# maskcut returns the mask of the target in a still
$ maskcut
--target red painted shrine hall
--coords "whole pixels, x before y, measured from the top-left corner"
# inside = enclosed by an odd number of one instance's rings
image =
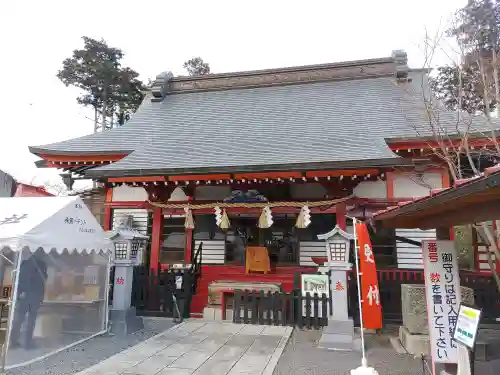
[[[105,228],[109,230],[118,215],[132,215],[135,228],[151,237],[145,260],[153,270],[182,262],[190,263],[195,249],[203,242],[203,261],[201,285],[192,305],[192,312],[201,312],[207,302],[208,284],[217,280],[278,283],[286,291],[292,287],[293,272],[316,267],[315,257],[325,257],[324,245],[316,236],[328,232],[337,224],[344,230],[353,231],[349,217],[369,218],[372,213],[450,185],[448,171],[434,155],[433,148],[440,146],[433,140],[422,92],[427,76],[425,70],[408,68],[406,52],[396,51],[389,57],[337,63],[190,77],[173,77],[169,72],[158,75],[151,90],[134,116],[121,128],[47,145],[29,147],[30,151],[40,157],[39,167],[59,168],[103,183],[107,190]],[[399,237],[416,241],[435,238],[435,230],[402,229],[383,229],[371,234],[378,268],[392,271],[424,268],[420,248],[412,243],[396,241]],[[271,268],[264,273],[246,272],[246,250],[250,247],[265,248]],[[475,117],[469,143],[471,147],[488,147],[483,138],[473,136],[490,127],[481,117]],[[457,126],[454,113],[441,113],[441,126],[450,130],[449,142],[455,142],[452,136]],[[272,224],[268,229],[257,226],[265,206],[271,208]],[[225,230],[216,224],[215,207],[225,210],[229,224]],[[297,217],[304,207],[309,207],[311,223],[305,228],[297,224]],[[186,211],[194,219],[186,226]]]

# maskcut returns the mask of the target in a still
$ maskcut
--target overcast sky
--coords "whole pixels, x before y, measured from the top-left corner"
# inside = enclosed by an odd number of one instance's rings
[[[448,22],[453,11],[466,2],[457,0],[386,0],[330,1],[260,0],[219,1],[211,0],[151,0],[147,1],[107,0],[64,1],[60,0],[0,0],[0,68],[2,88],[0,92],[0,168],[21,181],[42,184],[48,181],[58,182],[57,170],[36,169],[33,163],[37,158],[29,153],[28,146],[45,144],[85,135],[93,131],[93,123],[84,117],[92,115],[75,103],[77,91],[61,84],[55,76],[64,58],[71,56],[72,50],[82,46],[82,35],[105,39],[111,46],[121,48],[125,53],[125,64],[138,71],[144,81],[165,70],[184,75],[181,63],[194,56],[200,56],[209,63],[213,73],[332,62],[389,56],[393,49],[404,49],[408,54],[411,67],[421,67],[424,58],[421,48],[426,29],[432,34]],[[449,61],[444,52],[434,58],[436,64]]]

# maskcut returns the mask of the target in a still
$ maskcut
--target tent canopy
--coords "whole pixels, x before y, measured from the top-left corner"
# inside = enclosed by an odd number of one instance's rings
[[[113,244],[107,237],[104,231],[84,202],[78,197],[19,197],[17,198],[0,198],[0,250],[8,248],[16,252],[28,247],[32,253],[41,248],[47,253],[55,250],[59,253],[68,252],[87,253],[112,251]]]

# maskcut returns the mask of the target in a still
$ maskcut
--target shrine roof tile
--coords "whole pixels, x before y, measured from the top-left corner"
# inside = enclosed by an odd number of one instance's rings
[[[411,82],[398,84],[394,75],[264,87],[179,93],[167,95],[160,101],[154,101],[148,95],[134,116],[122,127],[65,141],[42,146],[31,147],[30,151],[36,154],[68,155],[128,153],[126,157],[114,163],[89,170],[88,176],[148,174],[153,171],[169,173],[185,173],[208,172],[218,170],[235,171],[255,167],[272,168],[311,163],[337,163],[361,167],[379,159],[383,165],[405,165],[405,160],[393,153],[387,145],[387,140],[432,136],[421,97],[422,81],[427,76],[420,70],[410,72]],[[456,127],[455,113],[443,111],[440,115],[441,126]],[[484,121],[478,117],[477,128],[484,128]]]

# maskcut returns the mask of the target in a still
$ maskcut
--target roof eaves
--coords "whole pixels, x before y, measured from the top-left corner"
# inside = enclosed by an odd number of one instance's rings
[[[167,169],[163,168],[118,170],[113,168],[112,164],[103,169],[97,168],[87,171],[86,175],[90,177],[134,177],[145,176],[168,175],[210,174],[223,173],[267,172],[273,172],[286,170],[291,171],[316,170],[334,170],[362,168],[370,167],[379,168],[410,166],[414,165],[412,160],[398,157],[393,158],[366,160],[354,160],[330,162],[312,163],[280,164],[241,166],[212,167],[196,168]]]
[[[104,151],[100,150],[91,151],[81,151],[61,150],[57,150],[46,148],[48,146],[29,146],[29,151],[34,154],[38,156],[42,154],[53,155],[110,155],[125,154],[129,154],[135,150],[129,149],[112,149]]]

